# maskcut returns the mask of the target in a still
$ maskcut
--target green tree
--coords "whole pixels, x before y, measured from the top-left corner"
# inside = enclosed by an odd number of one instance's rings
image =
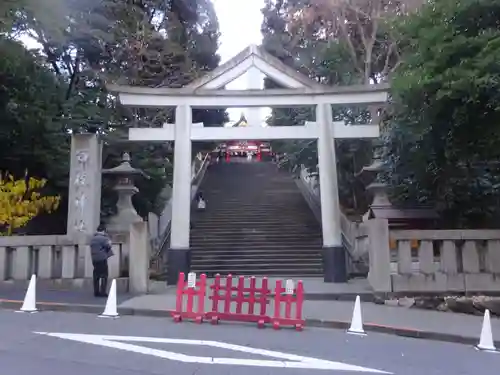
[[[403,18],[400,27],[400,42],[403,58],[392,83],[392,104],[389,131],[385,141],[385,159],[390,167],[386,179],[395,187],[394,195],[401,201],[413,204],[423,202],[434,204],[443,215],[443,224],[452,227],[498,225],[500,196],[500,178],[498,161],[500,156],[500,34],[498,27],[500,16],[500,1],[482,0],[466,0],[457,2],[450,0],[430,1],[418,14]]]

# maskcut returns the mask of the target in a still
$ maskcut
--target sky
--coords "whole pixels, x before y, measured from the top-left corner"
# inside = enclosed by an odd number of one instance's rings
[[[260,45],[262,40],[260,29],[262,21],[262,15],[261,10],[264,6],[264,0],[212,0],[218,17],[221,35],[220,40],[220,47],[218,51],[223,63],[227,61],[251,44]],[[227,89],[237,89],[242,90],[247,88],[247,76],[244,75],[226,86]],[[230,108],[228,111],[231,121],[237,121],[244,109],[240,108]],[[32,38],[23,37],[22,40],[29,48],[36,48],[36,43]],[[269,113],[270,109],[261,109],[261,113],[262,121]]]
[[[264,8],[264,0],[212,0],[218,17],[221,34],[221,43],[219,51],[223,62],[227,61],[233,56],[245,48],[250,44],[260,44],[262,40],[262,36],[260,31],[262,20],[261,8]]]
[[[264,0],[212,0],[218,17],[221,35],[219,53],[222,59],[221,63],[225,62],[251,44],[261,45],[262,35],[260,31],[262,20],[262,15],[261,10],[264,6]],[[247,77],[244,75],[230,84],[225,88],[230,89],[247,89],[246,83]],[[239,119],[242,111],[245,111],[241,108],[229,108],[228,112],[231,120],[235,121]],[[262,121],[268,115],[269,110],[264,108],[261,112]]]

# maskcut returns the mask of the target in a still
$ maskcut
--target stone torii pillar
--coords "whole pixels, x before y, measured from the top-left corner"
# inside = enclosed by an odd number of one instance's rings
[[[174,143],[174,160],[173,177],[171,229],[170,246],[167,265],[167,284],[176,284],[178,278],[179,272],[183,272],[187,275],[190,270],[190,245],[189,241],[190,227],[191,187],[191,154],[192,146],[191,139],[192,117],[192,108],[188,105],[180,105],[176,107],[175,118]]]
[[[316,121],[319,128],[318,152],[320,190],[323,246],[323,256],[324,282],[334,282],[338,283],[347,282],[347,270],[345,249],[343,248],[340,221],[340,208],[338,188],[338,179],[335,148],[335,134],[332,134],[332,110],[330,104],[321,104],[316,106]]]

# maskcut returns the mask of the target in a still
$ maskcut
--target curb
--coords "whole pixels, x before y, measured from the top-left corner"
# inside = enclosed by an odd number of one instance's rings
[[[371,323],[363,323],[363,328],[368,332],[374,332],[404,337],[444,342],[464,344],[475,346],[479,342],[479,338],[466,336],[455,334],[442,333],[429,331],[416,330],[410,328],[396,327]],[[306,326],[311,327],[348,330],[351,322],[329,320],[329,321],[314,319],[306,319]],[[494,342],[497,347],[500,346],[500,339]]]
[[[407,328],[375,324],[376,323],[364,323],[363,326],[366,332],[374,332],[404,337],[454,343],[464,344],[473,346],[477,344],[479,339],[475,337],[469,337],[461,335],[418,330]],[[87,313],[99,315],[104,309],[104,305],[74,304],[54,302],[37,302],[37,308],[41,311],[72,312],[75,313]],[[154,310],[122,307],[118,307],[118,313],[123,316],[135,316],[165,318],[170,318],[172,310]],[[350,322],[335,320],[306,319],[306,327],[347,330],[350,326]],[[0,299],[0,309],[17,310],[22,306],[23,301]],[[495,340],[495,345],[500,348],[500,340]]]
[[[360,293],[304,293],[304,301],[345,301],[354,302],[357,296],[361,297],[360,298],[361,302],[369,302],[373,303],[377,300],[377,296],[375,294],[366,292]]]
[[[105,305],[79,304],[70,303],[48,302],[37,302],[36,306],[39,311],[71,312],[76,313],[86,313],[99,315],[103,312]],[[125,316],[163,317],[171,317],[171,310],[156,310],[120,307],[116,309],[120,315]],[[0,299],[0,309],[17,310],[22,306],[23,301],[17,300]]]

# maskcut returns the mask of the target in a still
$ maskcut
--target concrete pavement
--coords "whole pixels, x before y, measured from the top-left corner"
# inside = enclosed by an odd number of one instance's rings
[[[269,329],[259,330],[253,326],[231,325],[212,326],[208,324],[198,325],[186,323],[179,324],[153,318],[127,316],[117,319],[105,319],[89,314],[49,312],[26,314],[0,310],[0,361],[4,373],[23,375],[39,374],[62,375],[84,375],[169,374],[173,373],[202,375],[223,374],[239,375],[288,374],[334,373],[339,374],[361,374],[376,370],[401,375],[470,375],[474,374],[491,375],[497,374],[500,366],[500,354],[479,352],[465,345],[412,339],[373,333],[365,337],[351,336],[342,331],[312,328],[300,333],[290,330],[274,331]],[[217,341],[207,346],[198,345],[207,341]],[[103,339],[102,335],[113,335],[117,337]],[[350,366],[355,366],[353,371],[343,371]],[[305,361],[297,356],[308,357]],[[283,368],[285,362],[290,364]]]

